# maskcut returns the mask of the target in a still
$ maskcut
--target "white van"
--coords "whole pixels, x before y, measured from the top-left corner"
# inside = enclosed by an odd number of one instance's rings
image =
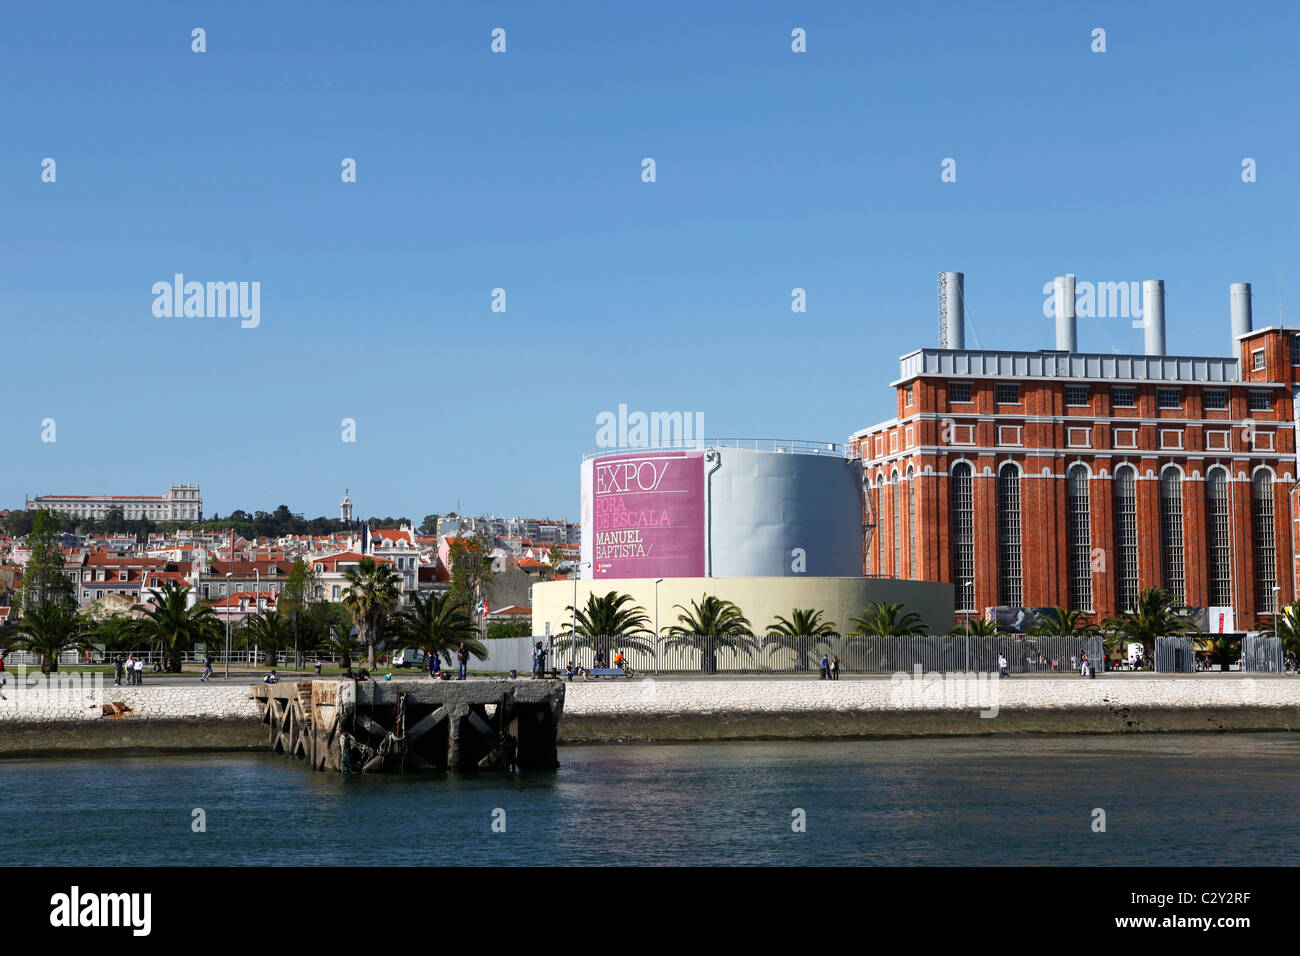
[[[425,655],[423,650],[408,648],[396,652],[392,660],[392,665],[397,668],[415,667],[419,667],[423,665]]]

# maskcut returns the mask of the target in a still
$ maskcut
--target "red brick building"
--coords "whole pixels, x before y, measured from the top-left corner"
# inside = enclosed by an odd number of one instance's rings
[[[871,533],[866,573],[954,583],[959,620],[994,606],[1062,606],[1087,612],[1093,621],[1131,607],[1141,589],[1160,585],[1190,606],[1233,607],[1236,630],[1268,627],[1274,610],[1295,600],[1293,487],[1296,483],[1295,395],[1300,376],[1300,329],[1269,327],[1238,336],[1239,358],[922,348],[900,358],[896,417],[851,436],[864,464]]]

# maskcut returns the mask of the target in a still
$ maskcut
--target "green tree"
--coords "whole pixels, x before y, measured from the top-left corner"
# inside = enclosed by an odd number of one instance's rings
[[[88,645],[85,640],[86,623],[70,605],[52,601],[38,605],[26,612],[15,628],[15,635],[11,643],[14,649],[30,651],[40,656],[42,674],[57,671],[59,655],[66,649],[80,649]]]
[[[499,620],[488,623],[485,636],[489,639],[504,639],[530,636],[532,632],[531,627],[523,621],[511,620]]]
[[[38,609],[49,603],[75,607],[75,588],[65,573],[59,515],[41,508],[34,514],[32,530],[25,540],[31,554],[24,567],[22,588],[19,607],[24,614]]]
[[[246,648],[255,648],[258,653],[265,653],[267,664],[273,664],[279,652],[294,649],[294,635],[292,618],[277,609],[267,609],[246,619],[240,633],[241,644]]]
[[[559,579],[559,569],[564,560],[563,555],[558,545],[553,544],[548,550],[546,564],[548,569],[546,573],[547,580],[553,581]]]
[[[1169,592],[1159,588],[1149,588],[1141,591],[1135,610],[1104,619],[1101,627],[1109,633],[1106,643],[1108,652],[1117,642],[1142,644],[1149,657],[1154,654],[1156,637],[1178,634],[1198,633],[1199,629],[1192,618],[1175,610],[1176,605],[1174,596]]]
[[[411,647],[422,649],[427,656],[438,655],[450,665],[460,643],[464,642],[469,653],[480,660],[487,660],[488,650],[479,639],[475,625],[466,605],[460,597],[449,591],[442,595],[432,592],[424,599],[417,597],[409,608],[403,610],[396,618],[395,634],[399,648]]]
[[[1294,652],[1300,652],[1300,604],[1294,604],[1285,608],[1275,617],[1273,629],[1268,633],[1281,638],[1285,649]]]
[[[995,636],[1000,633],[996,624],[983,618],[971,618],[966,621],[959,623],[949,632],[951,636]]]
[[[654,645],[649,635],[651,622],[644,608],[634,603],[630,595],[612,590],[603,595],[589,594],[585,604],[575,615],[572,604],[565,607],[571,618],[570,627],[553,639],[553,647],[558,651],[574,648],[590,648],[608,656],[615,645],[652,654]]]
[[[739,607],[730,601],[705,594],[700,602],[692,601],[689,609],[681,605],[674,606],[682,612],[678,617],[678,623],[669,628],[664,644],[665,648],[692,648],[701,652],[701,668],[704,673],[717,673],[717,654],[725,649],[738,656],[741,650],[752,650],[755,646],[751,624]]]
[[[1035,624],[1027,631],[1030,636],[1091,636],[1099,630],[1097,626],[1086,621],[1084,613],[1076,610],[1068,610],[1060,606],[1054,606],[1040,615]]]
[[[366,646],[359,636],[351,632],[355,629],[344,624],[331,628],[325,641],[320,645],[320,649],[330,653],[338,654],[341,659],[340,663],[343,669],[350,672],[353,660],[359,657],[365,652]]]
[[[439,517],[437,514],[426,515],[417,529],[417,533],[424,536],[436,535]]]
[[[135,606],[132,610],[142,615],[137,622],[140,636],[146,641],[159,644],[164,657],[164,669],[170,673],[181,673],[183,652],[198,642],[210,643],[222,639],[222,626],[207,602],[197,602],[192,607],[188,606],[189,587],[179,586],[173,581],[168,581],[164,588],[156,592],[151,604]]]
[[[491,560],[488,556],[491,544],[481,535],[473,534],[453,539],[449,547],[451,590],[472,609],[480,600],[490,601],[491,579],[492,574]]]
[[[369,556],[361,558],[357,566],[345,569],[344,576],[348,583],[342,594],[342,603],[351,615],[359,631],[361,641],[368,647],[368,667],[375,668],[376,645],[381,638],[384,624],[400,602],[402,578],[389,563],[380,564]]]
[[[860,616],[850,619],[857,635],[870,636],[922,635],[928,633],[928,626],[920,616],[914,612],[907,609],[903,603],[873,602]]]
[[[823,612],[819,610],[794,608],[789,618],[778,615],[768,627],[768,632],[762,639],[762,646],[792,650],[796,655],[795,670],[806,671],[812,669],[812,655],[817,647],[829,647],[829,641],[815,639],[835,636],[837,632],[833,622],[823,620]]]

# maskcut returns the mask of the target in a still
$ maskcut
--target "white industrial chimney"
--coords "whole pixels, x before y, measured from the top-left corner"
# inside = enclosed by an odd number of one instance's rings
[[[1165,347],[1165,301],[1163,279],[1143,280],[1143,303],[1145,346],[1145,354],[1162,356],[1166,354]]]
[[[1075,275],[1058,276],[1054,280],[1055,314],[1056,322],[1056,349],[1060,351],[1077,352],[1077,328],[1075,306],[1076,301],[1075,288]]]
[[[1232,283],[1230,287],[1230,315],[1232,342],[1230,354],[1236,356],[1239,351],[1238,337],[1249,333],[1253,330],[1251,285],[1247,283]]]
[[[939,347],[943,349],[962,350],[964,346],[964,274],[957,272],[939,273],[939,330],[940,336]]]

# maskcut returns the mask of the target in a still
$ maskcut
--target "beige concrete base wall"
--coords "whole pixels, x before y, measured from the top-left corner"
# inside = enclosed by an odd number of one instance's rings
[[[660,634],[676,623],[680,611],[674,605],[688,606],[707,594],[728,600],[740,607],[758,633],[763,633],[778,615],[788,618],[796,607],[817,609],[843,633],[851,633],[850,619],[860,615],[872,602],[901,603],[925,620],[930,633],[946,633],[954,627],[954,587],[947,583],[859,577],[754,577],[748,578],[664,578],[658,588],[658,622]],[[542,582],[533,586],[533,634],[543,634],[548,623],[553,635],[568,627],[570,616],[565,608],[573,604],[574,585],[572,581]],[[647,612],[653,630],[656,610],[656,591],[653,579],[602,579],[577,581],[578,608],[584,606],[589,594],[603,595],[611,591],[628,594]]]

